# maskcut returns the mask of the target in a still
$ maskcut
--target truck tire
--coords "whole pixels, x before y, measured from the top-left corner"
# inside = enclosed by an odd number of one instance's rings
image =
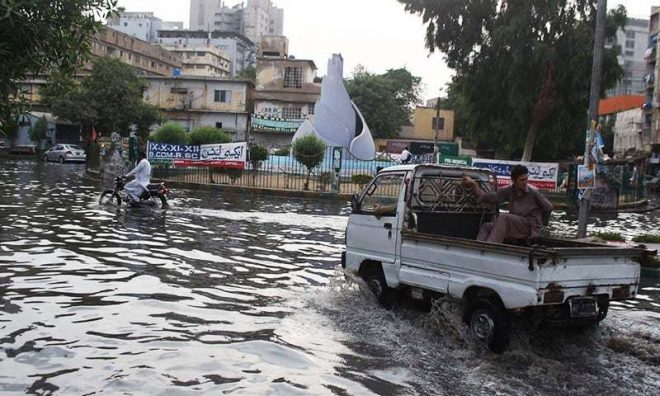
[[[381,266],[374,266],[362,275],[363,279],[380,304],[388,310],[392,307],[393,298],[392,291],[388,286],[383,272]]]
[[[470,305],[470,310],[468,314],[469,320],[468,324],[471,336],[478,343],[485,346],[494,353],[502,353],[509,344],[511,336],[511,326],[509,318],[504,309],[499,302],[489,298],[480,298]]]

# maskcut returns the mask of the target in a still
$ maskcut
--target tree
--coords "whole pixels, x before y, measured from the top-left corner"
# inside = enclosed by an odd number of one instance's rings
[[[48,123],[45,116],[38,119],[34,126],[31,127],[29,131],[29,136],[32,141],[37,143],[39,146],[41,142],[46,136],[48,125]]]
[[[253,82],[254,83],[256,83],[256,68],[253,66],[248,66],[246,67],[240,71],[237,77],[243,79],[247,79]]]
[[[269,151],[264,145],[250,145],[249,152],[249,160],[254,170],[258,170],[261,166],[263,161],[267,160],[269,157]]]
[[[118,0],[58,0],[46,1],[24,0],[1,0],[0,5],[0,58],[2,62],[0,77],[0,125],[6,125],[23,110],[23,103],[19,89],[21,80],[31,74],[43,73],[55,68],[67,74],[71,74],[89,54],[90,39],[102,25],[102,21],[113,15]]]
[[[189,144],[195,145],[210,144],[219,144],[232,142],[233,140],[229,134],[225,132],[220,129],[210,126],[202,126],[194,129],[191,133],[189,137]]]
[[[532,158],[532,149],[538,147],[535,159],[555,159],[579,152],[583,142],[582,133],[586,126],[596,10],[596,0],[529,1],[507,0],[426,1],[422,0],[400,0],[409,12],[422,15],[427,27],[426,44],[429,51],[439,50],[446,54],[447,63],[456,73],[451,85],[449,95],[465,123],[461,128],[475,141],[483,142],[496,149],[499,156],[508,157],[521,156],[524,161]],[[615,84],[622,74],[616,58],[620,50],[617,45],[606,50],[603,91]],[[626,8],[620,7],[610,12],[607,30],[608,38],[613,39],[618,28],[626,23]]]
[[[309,190],[309,181],[312,170],[318,166],[324,159],[326,145],[325,145],[324,141],[313,135],[308,135],[296,140],[293,144],[293,150],[295,159],[301,164],[307,168],[307,176],[304,188],[305,190]]]
[[[42,92],[42,102],[50,106],[53,113],[60,118],[82,124],[84,131],[90,131],[93,126],[98,132],[108,135],[113,132],[118,132],[127,137],[131,125],[136,124],[139,134],[143,137],[148,136],[149,128],[162,119],[159,110],[143,101],[143,92],[146,88],[146,81],[136,75],[131,67],[117,59],[107,58],[99,58],[94,62],[93,71],[78,84],[66,75],[60,72],[52,73],[48,84]]]
[[[154,134],[149,137],[150,141],[163,143],[176,144],[187,144],[189,140],[189,136],[185,130],[182,126],[178,124],[173,122],[169,122],[160,127],[158,131]]]
[[[355,70],[351,79],[346,81],[346,88],[350,97],[362,113],[375,138],[397,137],[401,126],[409,124],[416,104],[420,103],[421,86],[420,88],[421,79],[414,76],[404,68],[400,69],[392,69],[381,75],[371,74],[359,65]]]

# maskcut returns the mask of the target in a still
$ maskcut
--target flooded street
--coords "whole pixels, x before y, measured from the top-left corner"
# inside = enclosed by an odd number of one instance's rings
[[[613,306],[608,317],[599,327],[583,332],[549,330],[530,332],[520,326],[507,353],[494,355],[476,348],[467,335],[454,301],[440,301],[429,313],[404,303],[390,311],[381,309],[357,281],[345,279],[339,265],[349,207],[343,202],[300,200],[175,190],[170,210],[99,207],[100,182],[87,176],[83,166],[0,160],[0,394],[51,394],[74,395],[117,394],[204,394],[469,395],[521,394],[532,395],[612,394],[653,395],[660,393],[660,283],[646,279],[636,302]],[[598,229],[619,231],[627,235],[658,230],[658,212],[644,215],[627,214],[594,223]],[[559,212],[551,229],[557,232],[575,229],[573,219]]]

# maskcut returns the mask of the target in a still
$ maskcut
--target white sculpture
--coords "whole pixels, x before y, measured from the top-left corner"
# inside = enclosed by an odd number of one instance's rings
[[[306,120],[298,129],[294,136],[293,141],[310,134],[315,135],[325,141],[327,146],[338,146],[347,148],[350,154],[361,160],[372,160],[375,155],[375,145],[372,136],[364,118],[355,104],[350,100],[343,81],[343,58],[338,54],[333,54],[328,63],[327,76],[323,79],[320,99],[315,106],[315,113],[313,122]]]

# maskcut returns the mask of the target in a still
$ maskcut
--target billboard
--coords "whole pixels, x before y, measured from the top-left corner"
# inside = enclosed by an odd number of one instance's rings
[[[148,142],[147,157],[148,161],[166,161],[171,162],[176,166],[198,166],[230,168],[244,169],[247,155],[247,142],[201,145],[178,145],[163,143]]]
[[[529,171],[529,184],[542,189],[557,189],[558,171],[559,167],[558,163],[549,163],[529,162],[511,161],[487,159],[474,158],[472,162],[473,167],[490,169],[497,175],[498,185],[503,186],[511,184],[511,168],[515,165],[523,165],[527,167]]]

